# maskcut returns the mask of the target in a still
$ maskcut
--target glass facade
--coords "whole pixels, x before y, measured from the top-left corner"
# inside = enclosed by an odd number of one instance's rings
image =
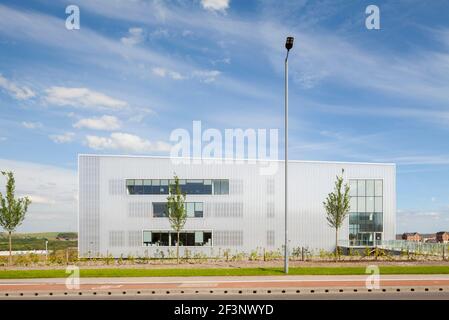
[[[203,217],[203,207],[204,207],[202,202],[186,202],[185,205],[186,213],[188,218],[195,217],[195,218],[199,218]],[[165,202],[153,202],[153,217],[168,217],[168,216],[166,212],[166,207],[167,203]]]
[[[350,187],[350,203],[349,226],[349,236],[350,244],[354,246],[370,246],[374,245],[375,240],[381,240],[383,229],[383,180],[379,179],[354,179],[349,181]]]
[[[206,195],[217,194],[215,195],[229,194],[229,180],[222,179],[218,180],[206,179],[180,179],[179,182],[181,190],[184,194],[196,195]],[[129,195],[146,195],[169,194],[169,185],[174,184],[174,180],[164,179],[126,179],[126,186]]]
[[[155,231],[143,230],[143,244],[146,246],[176,246],[177,238],[177,233],[172,231]],[[212,246],[212,232],[208,231],[180,231],[180,237],[179,241],[181,246]]]

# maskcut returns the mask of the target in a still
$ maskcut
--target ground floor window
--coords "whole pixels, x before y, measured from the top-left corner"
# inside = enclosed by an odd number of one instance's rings
[[[177,242],[177,233],[172,231],[145,230],[143,232],[143,244],[146,246],[176,246]],[[193,231],[189,230],[180,232],[179,242],[180,246],[212,246],[212,231]]]

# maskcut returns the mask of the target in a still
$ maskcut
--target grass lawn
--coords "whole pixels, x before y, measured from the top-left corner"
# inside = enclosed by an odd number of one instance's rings
[[[120,269],[81,269],[80,272],[81,277],[148,277],[193,276],[240,276],[283,275],[282,268],[259,268],[211,269]],[[361,275],[366,274],[364,267],[298,267],[290,269],[289,275]],[[380,268],[381,274],[449,274],[449,266],[384,266]],[[64,270],[5,270],[0,272],[0,279],[46,278],[59,278],[68,277]]]

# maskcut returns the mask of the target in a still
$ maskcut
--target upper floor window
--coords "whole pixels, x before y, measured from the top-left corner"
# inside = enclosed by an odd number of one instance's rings
[[[186,202],[185,205],[186,213],[188,218],[192,218],[193,217],[198,218],[202,218],[203,216],[203,203],[201,202]],[[167,212],[166,205],[168,204],[165,202],[153,202],[153,217],[168,217]]]
[[[220,195],[225,194],[229,194],[229,180],[223,179],[218,180],[206,179],[180,179],[179,182],[181,191],[187,194],[196,195],[207,195],[216,194]],[[176,183],[173,179],[127,179],[126,184],[127,190],[129,195],[150,194],[169,194],[169,185]]]

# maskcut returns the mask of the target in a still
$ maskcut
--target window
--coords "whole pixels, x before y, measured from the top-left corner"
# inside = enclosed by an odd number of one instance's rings
[[[365,196],[366,186],[366,180],[358,180],[357,187],[357,196]]]
[[[229,194],[229,180],[193,179],[186,180],[181,178],[179,181],[181,191],[187,194],[209,195],[214,194]],[[148,194],[169,194],[169,185],[174,184],[174,179],[127,179],[126,184],[127,190],[129,195]],[[215,192],[212,191],[214,187]]]
[[[356,197],[357,195],[357,180],[350,180],[350,196],[352,197]]]
[[[374,233],[377,232],[383,232],[383,181],[379,179],[354,179],[349,181],[350,189],[350,197],[349,232],[349,240],[354,241],[352,245],[373,245]]]
[[[137,194],[143,194],[144,189],[143,186],[143,180],[139,179],[135,179],[137,180],[134,180],[134,192]]]
[[[185,205],[186,213],[188,218],[194,217],[198,218],[202,218],[203,216],[203,203],[201,202],[186,202]],[[157,218],[162,217],[168,217],[166,206],[168,204],[165,202],[153,202],[153,217]]]
[[[143,231],[143,241],[144,245],[148,246],[149,245],[152,243],[152,232],[150,231]]]
[[[383,195],[383,181],[381,180],[376,180],[375,183],[375,196],[378,197],[382,197]]]
[[[357,207],[358,212],[366,212],[366,201],[365,197],[357,197]]]
[[[229,180],[214,180],[214,194],[219,195],[229,194]]]
[[[162,231],[144,231],[144,245],[149,246],[151,245],[156,246],[168,246],[169,244],[169,236],[168,232]],[[148,242],[145,241],[145,236],[146,232],[150,236],[146,238],[148,239],[152,239]]]
[[[195,202],[194,217],[203,217],[203,203],[201,202]]]
[[[185,205],[187,217],[194,217],[195,211],[195,203],[189,202],[191,203],[185,203]]]
[[[143,233],[143,244],[146,246],[176,246],[177,242],[177,233],[172,231],[149,231],[145,230]],[[179,242],[180,246],[212,246],[212,232],[208,231],[181,231],[179,235]]]
[[[374,188],[374,180],[366,180],[366,196],[373,196],[375,195]]]
[[[147,194],[151,192],[152,188],[152,180],[148,179],[145,179],[143,182],[143,194]]]
[[[375,208],[374,203],[374,197],[366,197],[366,211],[369,212],[373,212],[375,211],[374,206]]]
[[[153,202],[153,217],[168,217],[167,213],[166,212],[166,203],[158,202]]]

